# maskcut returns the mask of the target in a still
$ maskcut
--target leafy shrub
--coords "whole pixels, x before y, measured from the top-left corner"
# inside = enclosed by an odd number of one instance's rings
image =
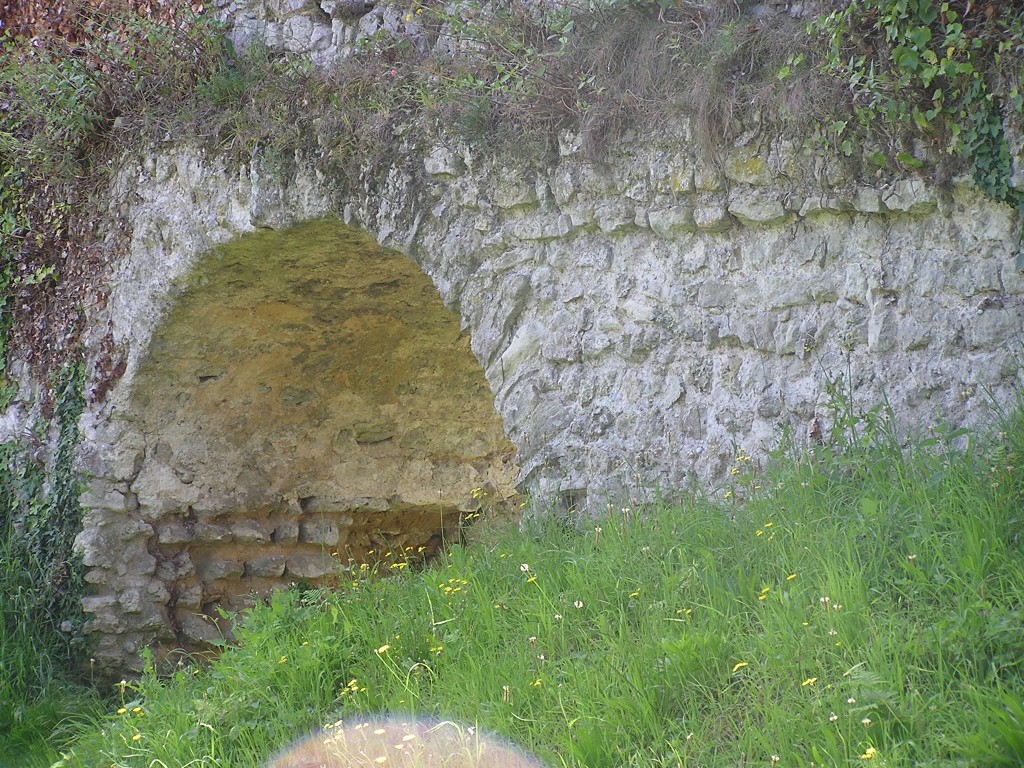
[[[1019,126],[1024,112],[1022,77],[1024,54],[1024,7],[1018,2],[982,3],[929,0],[855,0],[819,20],[815,26],[830,44],[826,67],[831,74],[849,82],[854,98],[855,114],[861,125],[886,134],[896,144],[909,125],[920,135],[949,154],[969,161],[976,185],[993,198],[1022,207],[1024,194],[1008,185],[1012,165],[1005,137],[1005,121],[1014,120]]]

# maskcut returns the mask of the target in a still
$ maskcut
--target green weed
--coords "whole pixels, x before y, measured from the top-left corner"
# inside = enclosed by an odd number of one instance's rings
[[[59,433],[49,484],[45,480],[41,457],[7,443],[0,444],[0,756],[37,752],[54,757],[52,744],[63,720],[92,701],[91,692],[70,682],[75,659],[82,656],[80,599],[83,593],[82,567],[72,552],[73,539],[81,527],[78,480],[72,466],[74,449],[78,439],[77,422],[82,409],[81,368],[68,369],[56,386],[58,393],[54,417]]]

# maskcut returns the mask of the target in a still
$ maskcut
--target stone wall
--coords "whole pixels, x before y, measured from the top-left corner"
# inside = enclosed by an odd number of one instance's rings
[[[422,498],[403,506],[401,481],[382,472],[380,494],[356,490],[356,475],[329,470],[344,411],[302,428],[327,459],[319,493],[303,490],[301,472],[289,483],[288,461],[268,474],[254,469],[274,463],[278,448],[248,441],[198,440],[197,418],[147,412],[146,402],[195,397],[221,380],[260,379],[258,361],[216,356],[215,343],[227,327],[223,309],[190,280],[212,246],[258,227],[276,229],[286,243],[288,226],[334,214],[415,262],[460,320],[493,394],[493,403],[516,450],[520,487],[538,498],[589,508],[720,480],[738,448],[761,460],[787,428],[801,440],[817,421],[827,431],[826,382],[841,378],[863,406],[889,400],[902,426],[982,422],[992,401],[1009,402],[1018,388],[1024,280],[1013,264],[1018,223],[1010,209],[987,200],[961,181],[939,189],[916,176],[860,180],[839,163],[751,137],[714,165],[692,152],[683,124],[675,134],[622,142],[600,164],[582,155],[572,136],[564,136],[559,156],[547,165],[502,165],[450,140],[406,146],[372,196],[302,171],[273,183],[259,174],[259,165],[236,169],[189,147],[170,147],[120,171],[114,205],[131,231],[130,248],[119,268],[107,310],[92,320],[96,336],[108,335],[125,371],[84,417],[83,467],[93,477],[81,542],[97,593],[84,601],[104,664],[120,665],[150,643],[198,642],[214,631],[204,617],[245,591],[321,574],[322,560],[359,529],[365,534],[351,552],[357,562],[371,557],[374,525],[419,548],[437,532],[413,518],[371,516],[420,509]],[[163,340],[176,332],[175,306],[189,306],[191,353],[181,369]],[[276,371],[275,392],[308,390],[309,372]],[[257,421],[265,408],[253,400],[232,414]],[[459,487],[463,494],[489,471],[480,463]],[[211,468],[201,482],[181,476],[205,463]],[[378,499],[358,521],[359,495]],[[472,507],[465,498],[449,500],[451,515]],[[386,431],[394,432],[398,411],[392,408]],[[312,508],[331,511],[325,527]],[[346,440],[359,443],[351,417]],[[306,549],[273,550],[281,541]]]
[[[105,306],[90,308],[88,408],[82,419],[85,524],[78,541],[94,591],[84,602],[99,666],[114,670],[138,667],[140,649],[198,648],[220,634],[219,608],[239,608],[251,594],[296,581],[329,584],[387,552],[423,557],[438,547],[440,529],[459,529],[483,492],[499,502],[527,490],[542,509],[602,510],[604,505],[721,484],[738,449],[761,461],[787,429],[800,442],[819,426],[829,436],[827,384],[839,380],[863,407],[887,401],[906,432],[942,422],[957,426],[983,423],[992,403],[1009,403],[1021,386],[1024,278],[1014,265],[1020,224],[1012,210],[981,196],[964,178],[937,185],[917,174],[862,175],[858,161],[806,150],[754,127],[715,159],[700,154],[683,120],[621,140],[595,159],[568,133],[545,161],[486,157],[443,131],[416,136],[356,189],[316,172],[316,146],[285,175],[267,172],[258,156],[241,166],[192,146],[166,144],[115,169],[109,219],[128,239]],[[345,53],[359,35],[407,23],[395,7],[361,15],[355,4],[220,2],[240,47],[258,38],[325,63]],[[8,412],[0,426],[13,433],[27,402]],[[370,255],[354,262],[343,241]],[[359,239],[367,232],[388,252]]]

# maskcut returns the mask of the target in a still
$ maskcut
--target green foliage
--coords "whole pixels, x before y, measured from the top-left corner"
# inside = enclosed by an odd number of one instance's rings
[[[1012,165],[1005,137],[1005,123],[1012,120],[1020,127],[1024,113],[1021,75],[1024,68],[1024,21],[1017,3],[989,3],[975,9],[971,3],[931,0],[854,0],[812,25],[827,40],[830,50],[825,63],[826,71],[847,81],[854,95],[856,115],[862,127],[873,133],[886,132],[895,144],[909,125],[920,135],[949,154],[969,160],[977,187],[996,200],[1006,201],[1020,208],[1024,205],[1024,194],[1008,185]]]
[[[882,407],[862,413],[835,386],[833,396],[835,428],[823,447],[767,466],[738,451],[734,478],[747,497],[741,506],[699,499],[684,505],[616,509],[575,531],[549,521],[506,532],[487,545],[457,548],[424,571],[358,579],[343,593],[279,592],[248,615],[219,659],[208,667],[185,664],[169,679],[148,675],[121,687],[119,698],[74,744],[64,766],[256,766],[292,739],[327,723],[382,711],[457,719],[505,735],[553,765],[597,767],[763,764],[1010,765],[1019,760],[1024,644],[1024,532],[1021,528],[1022,417],[1012,416],[991,445],[974,434],[940,434],[903,449]]]
[[[80,365],[67,368],[56,384],[57,397],[53,420],[57,429],[57,442],[48,480],[40,457],[11,442],[0,444],[0,735],[0,755],[19,754],[20,747],[41,735],[48,736],[70,704],[77,703],[65,682],[82,647],[80,600],[84,592],[83,569],[72,549],[74,538],[81,528],[80,489],[72,459],[78,436],[77,422],[84,404],[82,396],[83,369]],[[68,697],[65,705],[54,699],[55,690]]]
[[[47,32],[29,41],[0,35],[0,243],[0,364],[6,366],[8,349],[20,317],[41,292],[34,287],[78,275],[91,228],[89,193],[102,184],[104,162],[112,151],[138,145],[148,137],[137,133],[137,115],[146,113],[148,125],[155,130],[196,88],[215,77],[224,64],[218,26],[201,18],[174,30],[146,20],[114,2],[106,10],[86,6],[78,11],[75,43]],[[57,325],[74,322],[75,306],[61,307],[66,318],[47,317],[54,334],[65,331]],[[66,360],[46,360],[42,376],[58,369]],[[81,295],[80,285],[63,289],[73,304]]]

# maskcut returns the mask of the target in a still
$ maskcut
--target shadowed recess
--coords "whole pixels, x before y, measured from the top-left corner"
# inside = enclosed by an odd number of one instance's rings
[[[334,221],[317,221],[283,231],[265,231],[246,236],[209,254],[182,287],[139,372],[130,415],[146,434],[145,460],[133,485],[143,518],[154,525],[157,575],[168,588],[168,624],[179,642],[213,640],[213,624],[203,618],[244,606],[249,596],[285,583],[335,584],[360,565],[424,559],[455,536],[484,499],[500,504],[513,499],[517,468],[486,380],[455,314],[444,307],[432,282],[406,256],[384,250],[364,234]]]

